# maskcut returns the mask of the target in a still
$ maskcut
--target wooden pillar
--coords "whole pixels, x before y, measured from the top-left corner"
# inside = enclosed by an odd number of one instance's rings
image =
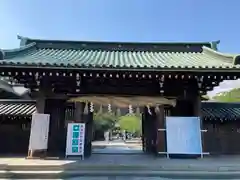
[[[37,113],[44,113],[45,111],[46,98],[43,96],[39,96],[36,100],[36,109]]]
[[[145,148],[145,152],[147,153],[151,153],[152,149],[152,133],[154,133],[154,128],[153,130],[151,124],[153,119],[151,118],[151,114],[149,112],[147,107],[145,107],[144,110],[144,116],[145,114],[144,122],[145,120],[144,125],[144,134]]]
[[[66,104],[66,100],[62,99],[50,99],[46,101],[46,104],[48,108],[46,111],[50,116],[49,138],[48,143],[48,156],[57,157],[63,157],[65,156],[66,144],[66,140],[67,128],[65,125],[65,116]]]
[[[193,99],[194,115],[195,116],[201,117],[200,118],[200,122],[201,130],[203,130],[204,130],[203,121],[201,110],[201,99],[200,95],[196,94],[193,98],[192,101]],[[203,132],[203,131],[201,132],[202,144],[202,148],[203,152],[206,152],[205,140],[205,136],[204,134],[208,132]]]
[[[157,121],[156,117],[155,108],[153,107],[150,108],[150,113],[147,107],[144,107],[143,116],[142,114],[142,119],[143,123],[142,124],[143,133],[142,137],[143,145],[143,150],[144,152],[152,154],[152,153],[156,154],[157,152],[157,146],[156,141],[157,143],[157,138],[156,121]]]
[[[150,130],[150,139],[151,145],[150,143],[151,150],[150,148],[150,153],[152,153],[156,155],[157,153],[157,143],[156,145],[157,139],[157,129],[156,125],[157,120],[156,116],[155,109],[154,107],[151,107],[151,113],[149,117],[150,122],[148,123],[150,123],[150,127],[149,132]]]
[[[143,113],[142,117],[143,115],[142,121],[143,119],[143,124],[142,122],[143,128],[142,126],[143,130],[143,135],[142,140],[143,138],[144,152],[146,152],[146,154],[149,150],[149,143],[148,138],[149,134],[148,136],[149,132],[147,131],[149,131],[148,124],[149,120],[148,122],[148,112],[146,107],[143,108]]]
[[[85,149],[84,156],[86,157],[90,157],[92,152],[92,145],[93,133],[92,135],[93,131],[93,112],[90,112],[90,103],[89,103],[85,105],[85,111],[87,107],[87,112],[84,112],[86,128],[85,135]]]
[[[142,151],[145,152],[146,152],[146,118],[145,107],[142,113]]]
[[[44,158],[47,156],[53,156],[55,157],[64,156],[65,152],[66,144],[66,135],[65,118],[65,114],[66,100],[60,99],[56,99],[49,97],[44,96],[43,93],[38,93],[36,99],[36,109],[37,113],[49,114],[50,116],[49,132],[48,141],[48,148],[44,150],[31,150],[28,154],[28,158]]]
[[[196,95],[193,99],[194,111],[194,115],[197,116],[201,117],[201,99],[199,95]]]
[[[92,149],[92,137],[93,119],[93,114],[94,113],[90,112],[90,105],[89,103],[77,102],[75,104],[74,118],[74,122],[79,123],[85,123],[85,138],[84,151],[84,155],[85,157],[89,157],[91,155]]]
[[[72,121],[77,122],[79,123],[84,122],[84,111],[85,103],[81,102],[75,102],[74,118],[74,120]]]
[[[156,134],[157,132],[156,146],[157,154],[161,156],[164,155],[164,156],[167,154],[163,153],[167,151],[166,142],[166,122],[164,110],[164,106],[163,105],[156,108]]]

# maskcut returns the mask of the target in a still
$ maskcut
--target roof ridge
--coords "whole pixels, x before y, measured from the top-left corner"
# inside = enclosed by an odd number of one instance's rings
[[[32,43],[24,45],[25,46],[20,46],[19,48],[9,49],[3,49],[1,50],[5,53],[18,52],[23,51],[30,48],[34,47],[36,44],[37,43],[33,42]]]
[[[85,41],[77,40],[65,40],[47,39],[38,39],[26,37],[18,35],[17,38],[21,40],[22,42],[22,44],[27,44],[27,41],[31,41],[48,42],[60,42],[65,43],[63,42],[70,43],[100,43],[105,44],[109,43],[116,44],[144,44],[164,44],[194,44],[192,45],[209,44],[211,47],[213,43],[217,44],[221,41],[214,41],[210,42],[206,41],[199,41],[194,42],[190,41],[185,42],[179,41],[165,42],[167,41],[145,41],[147,42],[142,41],[138,42],[124,41],[100,41],[88,40],[90,41],[83,40]]]
[[[209,54],[219,57],[223,58],[221,57],[224,57],[225,58],[227,63],[232,63],[234,65],[240,64],[237,62],[240,57],[240,54],[233,54],[220,52],[216,50],[209,48],[205,46],[203,46],[202,49],[203,49],[203,53]]]
[[[36,101],[37,100],[29,99],[31,100],[25,99],[0,99],[0,102],[3,103],[10,103],[8,102],[15,103],[22,103],[20,102],[27,103],[35,103]]]

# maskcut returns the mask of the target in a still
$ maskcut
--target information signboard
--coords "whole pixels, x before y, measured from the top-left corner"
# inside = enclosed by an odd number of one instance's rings
[[[83,123],[68,123],[67,137],[66,148],[66,156],[84,156],[84,149],[85,131],[85,124]]]
[[[30,151],[35,150],[47,150],[48,144],[49,125],[50,120],[50,116],[51,115],[47,114],[34,113],[32,116],[31,128],[29,144],[29,149]]]
[[[200,118],[198,117],[166,117],[166,125],[167,145],[167,153],[170,154],[185,154],[194,155],[192,154],[198,155],[202,154],[202,142],[201,137]]]

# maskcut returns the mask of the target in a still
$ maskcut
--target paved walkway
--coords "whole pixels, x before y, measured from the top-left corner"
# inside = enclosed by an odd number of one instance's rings
[[[142,144],[135,140],[135,141],[132,140],[128,142],[125,142],[121,140],[116,140],[112,141],[97,141],[93,142],[93,153],[104,154],[131,154],[142,153]]]
[[[171,159],[154,157],[149,155],[140,154],[136,155],[115,155],[94,154],[89,158],[84,160],[80,160],[80,158],[72,158],[64,160],[31,160],[23,158],[0,158],[0,165],[26,166],[58,166],[74,164],[85,165],[128,165],[132,166],[136,165],[151,166],[155,167],[168,166],[195,166],[204,168],[205,167],[235,167],[240,169],[240,156],[230,156],[210,157],[206,157],[202,159]]]
[[[139,143],[134,141],[129,143],[125,143],[124,141],[108,141],[110,142],[104,141],[95,141],[97,142],[93,142],[93,153],[108,154],[131,154],[142,153],[142,144]]]
[[[160,180],[160,175],[163,177],[168,177],[172,176],[179,177],[182,173],[194,175],[194,177],[206,176],[207,173],[215,173],[212,179],[224,179],[222,178],[229,179],[224,177],[229,177],[229,174],[235,177],[240,177],[240,156],[224,156],[216,158],[208,157],[201,159],[176,159],[158,158],[147,155],[111,155],[95,154],[90,158],[82,161],[77,158],[70,160],[27,160],[23,158],[0,158],[0,166],[7,167],[6,173],[21,173],[19,172],[25,173],[29,171],[34,171],[34,167],[36,167],[35,172],[37,174],[44,170],[50,173],[67,173],[78,174],[79,177],[81,173],[94,176],[95,172],[95,177],[82,177],[77,179],[95,180],[93,179],[106,179],[112,180],[117,179],[143,180],[147,179],[151,180]],[[121,172],[129,174],[133,177],[126,178],[126,177],[120,177],[121,171],[113,169],[122,165],[123,171]],[[100,169],[93,169],[96,167],[103,167],[104,171]],[[16,170],[15,167],[25,168],[21,170]],[[51,167],[55,167],[57,168],[51,171]],[[99,173],[104,175],[96,177]],[[155,173],[155,177],[150,177]],[[147,167],[152,168],[148,171]],[[58,171],[57,167],[61,167]],[[200,180],[204,178],[196,178]],[[149,175],[145,176],[147,172]]]

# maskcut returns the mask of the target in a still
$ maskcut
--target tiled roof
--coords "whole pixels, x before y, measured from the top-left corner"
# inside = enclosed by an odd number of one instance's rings
[[[233,120],[240,119],[240,103],[229,103],[211,102],[202,102],[202,117],[205,119],[210,119],[208,120],[214,119],[229,120]]]
[[[202,102],[202,115],[203,119],[208,120],[235,120],[240,119],[240,103],[229,103],[209,102]],[[12,100],[0,100],[0,115],[11,115],[15,116],[19,115],[30,116],[36,111],[35,102],[35,101]],[[67,108],[68,111],[72,108]],[[129,110],[125,111],[128,112],[128,111]]]
[[[238,63],[238,56],[220,53],[212,49],[211,43],[133,43],[124,43],[102,42],[52,41],[38,40],[20,37],[22,46],[18,49],[12,50],[3,50],[4,54],[4,59],[0,61],[0,66],[23,66],[62,67],[86,69],[91,68],[109,69],[113,68],[124,69],[142,69],[153,70],[170,69],[212,68],[238,68],[239,66],[234,64]]]
[[[0,115],[5,115],[20,116],[18,115],[31,116],[36,110],[35,103],[32,101],[24,101],[10,100],[12,101],[7,100],[5,101],[0,101]]]

